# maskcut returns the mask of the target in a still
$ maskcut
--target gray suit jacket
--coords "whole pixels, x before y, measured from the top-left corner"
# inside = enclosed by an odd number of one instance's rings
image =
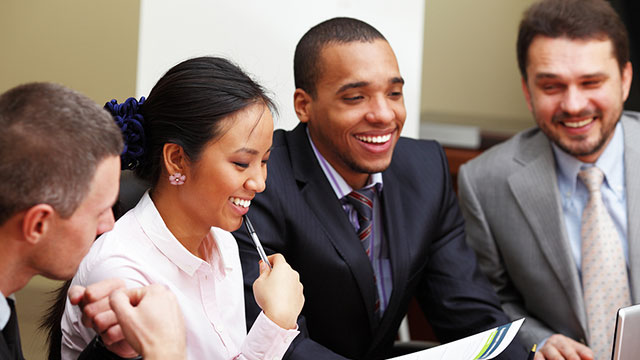
[[[460,203],[466,222],[467,241],[476,251],[481,268],[496,288],[504,309],[513,319],[523,317],[527,318],[520,333],[522,342],[528,347],[557,332],[585,343],[588,333],[581,284],[576,264],[572,256],[562,214],[561,202],[558,190],[554,155],[548,138],[536,127],[519,133],[504,143],[494,147],[461,167],[458,180]],[[640,113],[624,112],[621,120],[624,132],[625,169],[631,293],[634,304],[640,300],[640,220],[640,162],[640,148],[637,142],[640,137]]]

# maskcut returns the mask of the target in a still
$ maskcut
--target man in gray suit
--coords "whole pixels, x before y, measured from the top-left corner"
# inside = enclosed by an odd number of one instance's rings
[[[477,253],[481,267],[499,293],[504,310],[513,318],[527,317],[520,334],[524,344],[540,344],[536,359],[603,359],[609,356],[615,312],[604,314],[604,325],[596,325],[585,299],[585,249],[580,247],[587,242],[581,215],[592,199],[582,178],[581,170],[596,166],[605,179],[599,189],[610,220],[607,235],[616,236],[612,242],[619,250],[619,267],[623,270],[621,286],[615,286],[614,290],[626,291],[626,301],[619,304],[636,303],[640,297],[640,222],[634,221],[640,214],[640,153],[636,142],[640,137],[640,114],[621,110],[630,88],[632,72],[626,29],[608,2],[597,0],[545,0],[531,6],[524,15],[519,28],[517,51],[524,95],[538,126],[522,132],[461,167],[459,177],[459,192],[461,205],[466,221],[467,240]],[[596,346],[596,332],[603,332],[607,346]]]

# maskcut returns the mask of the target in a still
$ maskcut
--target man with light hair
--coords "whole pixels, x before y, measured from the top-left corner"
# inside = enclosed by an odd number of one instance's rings
[[[58,280],[71,278],[96,236],[112,228],[114,220],[111,208],[117,198],[120,170],[120,153],[123,147],[122,135],[109,114],[88,98],[63,86],[47,83],[32,83],[13,88],[0,96],[0,173],[5,175],[0,185],[0,307],[0,359],[23,359],[14,300],[8,296],[24,287],[35,274]],[[127,341],[148,359],[184,359],[185,341],[182,316],[173,296],[167,289],[157,286],[134,290],[124,290],[123,281],[107,280],[87,288],[74,288],[71,294],[72,300],[91,310],[87,313],[85,324],[106,333],[115,340]],[[164,316],[160,320],[153,315],[161,310]],[[112,319],[105,322],[96,320],[105,316]]]

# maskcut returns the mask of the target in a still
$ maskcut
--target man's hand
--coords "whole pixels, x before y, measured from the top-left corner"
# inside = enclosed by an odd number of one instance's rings
[[[131,346],[147,360],[164,359],[186,359],[186,334],[183,316],[174,294],[162,285],[154,284],[149,286],[116,291],[112,293],[109,299],[110,305],[116,316],[125,337]]]
[[[267,257],[274,268],[271,269],[261,261],[260,266],[260,275],[253,285],[254,296],[258,305],[269,319],[284,329],[295,329],[298,316],[304,303],[303,287],[299,280],[299,274],[290,267],[281,254],[275,254]]]
[[[92,328],[101,338],[107,349],[121,357],[134,357],[138,355],[134,349],[126,342],[120,326],[114,313],[109,304],[109,295],[114,291],[118,289],[125,289],[125,283],[120,279],[109,279],[90,285],[86,288],[76,285],[70,288],[68,294],[71,304],[80,306],[82,313],[82,322],[85,327]]]
[[[572,339],[560,334],[554,334],[548,338],[543,347],[538,350],[533,360],[559,360],[563,359],[574,360],[593,360],[594,356],[593,351],[585,345]]]

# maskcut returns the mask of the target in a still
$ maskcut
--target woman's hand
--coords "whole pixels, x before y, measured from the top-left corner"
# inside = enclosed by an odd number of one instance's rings
[[[268,265],[261,261],[260,266],[260,275],[253,285],[253,290],[256,301],[268,318],[282,328],[287,329],[295,329],[297,325],[297,318],[301,311],[304,303],[303,287],[299,280],[299,274],[289,265],[281,254],[275,254],[267,257],[274,268],[269,269]]]

